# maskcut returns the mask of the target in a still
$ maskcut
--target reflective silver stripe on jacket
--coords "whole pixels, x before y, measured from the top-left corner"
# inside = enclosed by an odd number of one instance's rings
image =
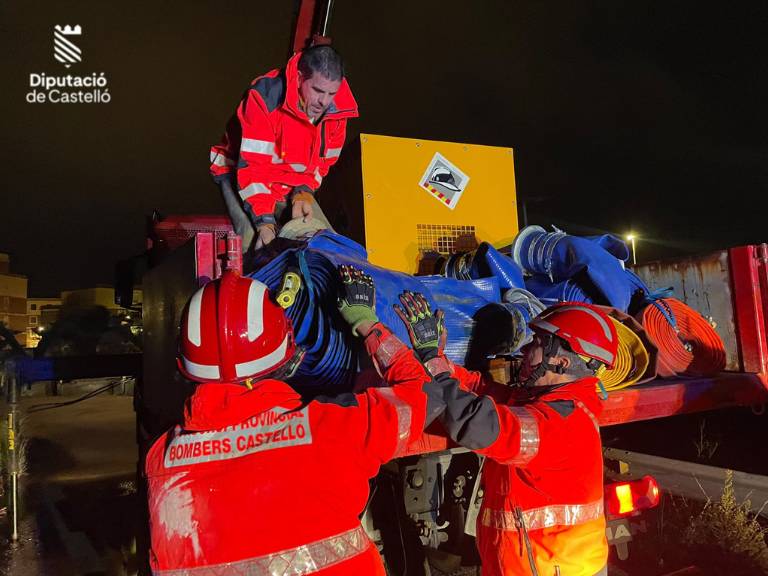
[[[299,163],[291,163],[289,165],[291,169],[297,172],[303,173],[306,169],[306,165]]]
[[[354,529],[335,536],[291,549],[240,561],[199,567],[154,571],[154,576],[297,576],[315,573],[345,561],[366,551],[371,544],[363,528],[360,526]]]
[[[397,445],[395,451],[395,456],[401,455],[405,452],[410,434],[411,423],[412,419],[411,408],[408,404],[398,397],[392,388],[377,388],[380,394],[394,406],[396,410],[398,419],[398,436]]]
[[[597,431],[599,432],[600,428],[599,422],[595,415],[585,406],[583,402],[579,400],[575,400],[576,406],[583,410],[591,420]]]
[[[325,156],[326,158],[330,158],[339,157],[341,153],[342,148],[330,148],[326,150],[326,154]]]
[[[509,407],[509,410],[515,415],[519,422],[520,426],[520,446],[518,454],[513,458],[499,462],[503,464],[524,464],[529,462],[537,455],[539,447],[540,440],[538,424],[536,418],[525,407]]]
[[[273,164],[282,163],[283,161],[276,153],[275,144],[274,142],[263,140],[247,138],[242,138],[240,149],[241,153],[245,152],[262,154],[271,156]]]
[[[234,161],[228,158],[223,154],[219,153],[211,152],[210,159],[211,163],[216,166],[221,167],[232,166],[234,165]]]
[[[574,526],[598,519],[603,515],[603,498],[587,504],[558,505],[546,506],[523,511],[523,519],[528,530],[536,530],[556,526]],[[518,531],[513,511],[485,509],[482,511],[481,520],[482,525],[491,528],[507,531]]]
[[[258,153],[268,155],[275,155],[275,143],[270,141],[248,138],[242,138],[241,143],[241,151],[253,153]]]
[[[374,358],[379,368],[383,371],[387,369],[391,364],[394,357],[405,345],[395,336],[391,334],[386,334],[374,353]]]
[[[261,194],[271,194],[270,188],[265,185],[261,183],[256,182],[250,184],[243,189],[239,190],[239,194],[242,200],[245,200],[250,197]]]

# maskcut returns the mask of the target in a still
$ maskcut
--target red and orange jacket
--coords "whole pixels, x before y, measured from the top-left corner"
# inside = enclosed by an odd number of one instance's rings
[[[314,192],[319,186],[331,167],[338,159],[345,140],[347,119],[358,116],[357,104],[345,78],[331,105],[319,122],[314,125],[300,107],[298,85],[298,63],[301,53],[297,53],[288,62],[284,70],[273,70],[255,79],[228,124],[221,142],[211,148],[211,173],[216,181],[236,175],[239,194],[247,211],[255,218],[266,216],[265,221],[270,221],[277,201],[282,201],[293,188]]]
[[[483,380],[478,373],[451,364],[451,379],[445,374],[435,379],[443,385],[446,407],[442,419],[453,440],[487,457],[483,470],[484,498],[478,519],[477,536],[484,576],[519,575],[558,576],[592,576],[605,573],[608,553],[603,510],[603,462],[598,420],[602,405],[596,393],[596,378],[585,378],[546,392],[532,399],[515,399],[509,388]],[[477,396],[472,390],[486,392],[487,396]]]
[[[390,387],[369,389],[363,393],[303,400],[286,382],[265,379],[250,391],[239,385],[212,383],[199,385],[186,408],[184,424],[166,433],[149,450],[145,468],[148,481],[151,539],[151,564],[154,575],[307,574],[318,572],[324,576],[384,574],[381,558],[358,522],[369,494],[368,480],[377,474],[380,466],[405,450],[407,444],[421,436],[427,412],[427,398],[423,387],[431,380],[411,351],[380,325],[365,341]]]

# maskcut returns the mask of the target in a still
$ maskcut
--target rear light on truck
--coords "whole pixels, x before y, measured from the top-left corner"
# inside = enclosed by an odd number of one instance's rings
[[[611,517],[631,516],[643,510],[655,507],[659,502],[659,486],[653,477],[647,475],[639,480],[629,482],[611,483],[605,485],[605,504],[606,514]]]

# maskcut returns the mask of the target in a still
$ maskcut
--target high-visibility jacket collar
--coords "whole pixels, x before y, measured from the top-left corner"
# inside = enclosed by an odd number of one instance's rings
[[[550,387],[545,386],[526,388],[515,388],[512,392],[512,403],[518,402],[524,402],[534,400],[554,400],[562,398],[569,398],[576,394],[586,399],[590,405],[599,404],[601,400],[594,394],[590,392],[597,390],[598,382],[598,378],[594,377],[585,377],[574,381]]]
[[[282,106],[288,112],[309,122],[310,120],[306,113],[301,109],[299,99],[299,81],[298,62],[301,56],[301,51],[290,58],[285,68],[286,82],[286,95]],[[358,116],[358,107],[347,81],[343,77],[340,87],[327,111],[323,116],[323,120],[328,119],[340,120]]]
[[[559,387],[549,392],[545,392],[540,398],[541,400],[548,401],[578,397],[581,404],[582,409],[586,408],[588,414],[599,414],[602,409],[602,402],[597,393],[598,378],[594,377],[585,377]]]
[[[235,384],[209,383],[199,385],[194,394],[187,402],[185,409],[185,420],[184,429],[192,431],[199,431],[219,429],[236,422],[242,421],[255,414],[263,412],[275,406],[280,406],[291,409],[301,405],[301,397],[287,384],[278,380],[266,379],[261,381],[251,390],[243,386]]]

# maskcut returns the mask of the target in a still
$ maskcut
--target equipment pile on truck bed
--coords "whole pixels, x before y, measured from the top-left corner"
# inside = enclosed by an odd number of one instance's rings
[[[342,326],[336,306],[338,264],[352,264],[372,276],[377,287],[377,315],[405,341],[409,339],[391,307],[402,290],[423,292],[433,307],[444,310],[449,341],[445,352],[453,362],[486,372],[505,385],[515,381],[516,352],[529,340],[528,320],[556,301],[573,300],[604,306],[620,332],[619,360],[613,370],[602,373],[604,407],[599,423],[605,426],[728,407],[762,405],[768,398],[768,346],[765,321],[768,304],[766,245],[734,248],[700,258],[627,266],[627,245],[613,235],[584,238],[531,225],[518,232],[511,149],[362,135],[360,142],[350,145],[318,198],[338,232],[322,231],[309,238],[280,237],[254,255],[241,255],[241,245],[223,216],[175,216],[152,222],[149,269],[144,277],[144,378],[136,390],[140,445],[181,420],[184,401],[193,388],[175,370],[176,340],[181,310],[193,292],[228,268],[239,270],[267,284],[294,324],[297,344],[306,348],[303,363],[291,383],[308,395],[349,391],[376,381],[375,372]],[[413,536],[428,550],[466,555],[464,533],[471,534],[480,496],[478,457],[452,445],[439,426],[432,426],[410,447],[406,456],[383,467],[369,508],[375,517],[363,519],[368,534],[399,562],[418,572],[424,551],[392,552]],[[437,154],[458,164],[471,177],[458,202],[448,208],[421,188],[421,177]],[[393,226],[392,207],[407,202],[413,209]],[[508,173],[511,179],[502,183],[489,173]],[[393,169],[392,156],[405,159]]]

